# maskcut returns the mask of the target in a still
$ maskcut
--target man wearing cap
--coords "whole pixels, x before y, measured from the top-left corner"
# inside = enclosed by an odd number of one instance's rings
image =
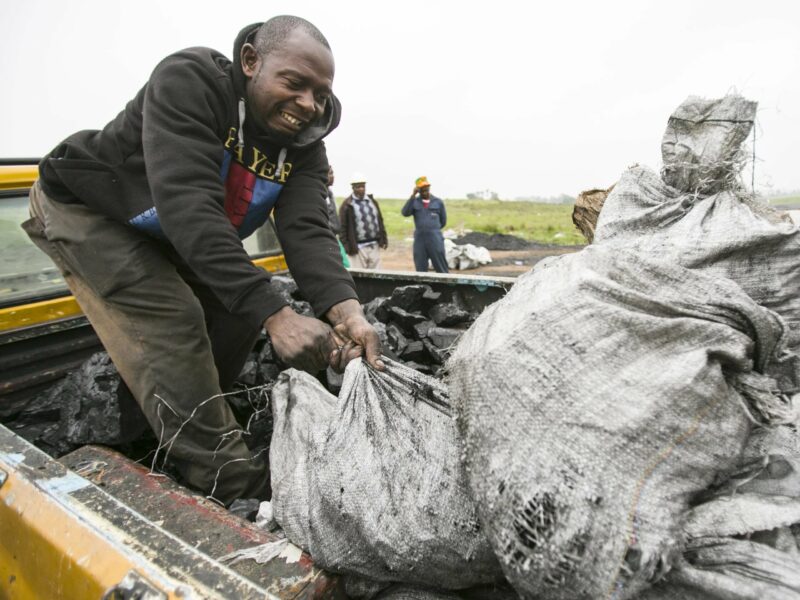
[[[444,241],[441,230],[446,224],[447,219],[445,206],[442,200],[430,194],[430,184],[427,177],[423,176],[416,179],[414,189],[411,196],[401,210],[403,216],[408,217],[413,216],[415,225],[413,253],[416,272],[427,272],[430,260],[436,272],[447,273],[448,269],[444,246]]]
[[[366,178],[363,174],[355,173],[351,179],[352,194],[344,200],[340,209],[341,239],[349,258],[352,267],[366,269],[381,269],[380,248],[387,248],[388,240],[382,216],[377,202],[371,194],[366,194]]]

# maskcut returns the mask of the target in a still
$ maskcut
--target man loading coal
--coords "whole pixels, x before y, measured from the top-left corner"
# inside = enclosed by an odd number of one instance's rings
[[[244,28],[235,41],[233,63],[211,48],[192,48],[175,53],[157,65],[148,82],[118,116],[103,129],[76,133],[57,146],[39,165],[40,178],[31,191],[31,218],[23,226],[33,240],[54,260],[148,420],[186,482],[226,504],[239,497],[264,497],[269,485],[265,457],[250,455],[230,408],[222,396],[237,377],[263,325],[279,357],[289,365],[315,373],[329,365],[340,371],[351,358],[364,354],[371,365],[381,369],[379,337],[363,316],[352,279],[342,265],[338,243],[327,224],[325,201],[328,164],[323,138],[339,123],[340,103],[331,91],[335,66],[328,42],[315,26],[299,17],[281,16]],[[266,272],[253,265],[240,240],[265,223],[272,211],[289,269],[319,318],[297,315],[272,285]]]

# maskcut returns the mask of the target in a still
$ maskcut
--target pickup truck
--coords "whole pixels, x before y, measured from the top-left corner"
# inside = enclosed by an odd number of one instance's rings
[[[0,390],[0,598],[153,599],[180,598],[272,598],[291,599],[344,598],[337,577],[314,566],[310,556],[288,543],[280,554],[260,565],[255,560],[225,561],[220,559],[238,550],[276,542],[279,538],[164,477],[108,447],[87,445],[56,459],[40,450],[5,426],[28,402],[81,365],[90,356],[103,348],[49,259],[27,240],[19,225],[27,216],[27,191],[37,177],[35,160],[0,161]],[[447,301],[455,294],[471,310],[479,310],[503,296],[514,279],[471,276],[351,270],[362,302],[390,293],[396,286],[426,282]],[[285,272],[286,264],[270,222],[244,243],[256,264],[273,273]]]

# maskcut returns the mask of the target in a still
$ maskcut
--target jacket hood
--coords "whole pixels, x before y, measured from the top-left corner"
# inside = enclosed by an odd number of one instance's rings
[[[341,111],[341,103],[335,95],[331,94],[330,99],[322,116],[310,124],[306,129],[290,139],[275,134],[269,131],[263,132],[263,137],[268,140],[290,148],[301,148],[312,145],[325,137],[339,125]],[[240,55],[242,46],[246,43],[253,43],[257,31],[263,23],[254,23],[242,29],[237,36],[234,43],[232,75],[235,89],[240,98],[246,99],[246,78],[243,74]]]

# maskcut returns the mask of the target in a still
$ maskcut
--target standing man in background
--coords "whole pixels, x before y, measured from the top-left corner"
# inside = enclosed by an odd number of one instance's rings
[[[437,273],[447,273],[448,269],[444,246],[444,238],[440,230],[446,226],[447,219],[445,206],[442,200],[430,194],[430,184],[427,177],[423,176],[416,179],[413,192],[401,211],[403,216],[408,217],[413,215],[415,226],[413,253],[416,272],[427,272],[429,259]]]
[[[345,199],[340,210],[341,238],[352,266],[356,268],[369,269],[381,269],[380,248],[387,248],[388,240],[382,216],[378,204],[371,194],[366,194],[366,179],[363,174],[357,173],[351,178],[352,194]]]
[[[341,226],[338,215],[333,189],[332,187],[335,181],[333,168],[329,165],[328,172],[326,206],[328,222],[329,227],[336,237],[338,242],[343,264],[346,268],[350,268],[350,262],[345,251],[340,239],[341,233]]]

